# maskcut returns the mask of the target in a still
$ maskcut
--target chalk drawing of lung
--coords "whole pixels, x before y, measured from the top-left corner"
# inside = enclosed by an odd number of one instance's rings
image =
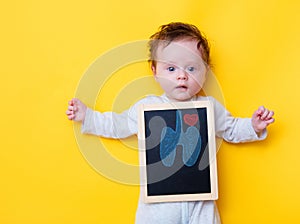
[[[185,132],[183,131],[182,124],[182,115],[181,111],[176,110],[176,129],[174,130],[169,127],[165,127],[162,129],[160,147],[160,157],[163,164],[168,167],[171,167],[174,163],[176,155],[176,149],[178,145],[181,145],[183,149],[183,153],[182,158],[185,165],[190,167],[195,164],[199,156],[201,149],[201,137],[197,128],[193,126],[197,123],[198,119],[198,115],[195,123],[195,119],[189,122],[189,117],[186,119],[184,119],[187,124],[192,126],[187,128]]]

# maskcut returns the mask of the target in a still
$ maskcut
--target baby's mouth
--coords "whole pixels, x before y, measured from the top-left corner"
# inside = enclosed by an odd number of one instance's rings
[[[183,85],[179,85],[175,88],[177,89],[182,90],[187,90],[187,86]]]

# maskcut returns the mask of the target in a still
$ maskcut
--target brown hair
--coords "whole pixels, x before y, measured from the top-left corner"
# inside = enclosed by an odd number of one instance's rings
[[[198,43],[197,46],[201,54],[202,58],[207,65],[210,65],[210,50],[208,41],[196,26],[190,24],[178,22],[173,22],[168,24],[160,26],[158,32],[154,33],[150,38],[150,40],[148,44],[149,45],[150,57],[149,61],[151,64],[151,66],[156,66],[155,58],[155,54],[159,45],[161,41],[164,41],[167,45],[173,41],[175,40],[179,40],[187,38],[190,38],[195,40],[199,42]]]

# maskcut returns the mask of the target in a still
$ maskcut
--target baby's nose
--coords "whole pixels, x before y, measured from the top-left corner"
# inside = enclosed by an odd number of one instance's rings
[[[182,69],[180,69],[177,76],[177,80],[187,80],[188,79],[188,75],[187,72]]]

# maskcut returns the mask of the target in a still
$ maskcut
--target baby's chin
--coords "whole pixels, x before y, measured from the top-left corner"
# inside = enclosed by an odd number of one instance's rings
[[[179,94],[171,96],[168,96],[168,98],[172,101],[179,102],[190,101],[193,97],[193,96],[187,93],[185,94]]]

